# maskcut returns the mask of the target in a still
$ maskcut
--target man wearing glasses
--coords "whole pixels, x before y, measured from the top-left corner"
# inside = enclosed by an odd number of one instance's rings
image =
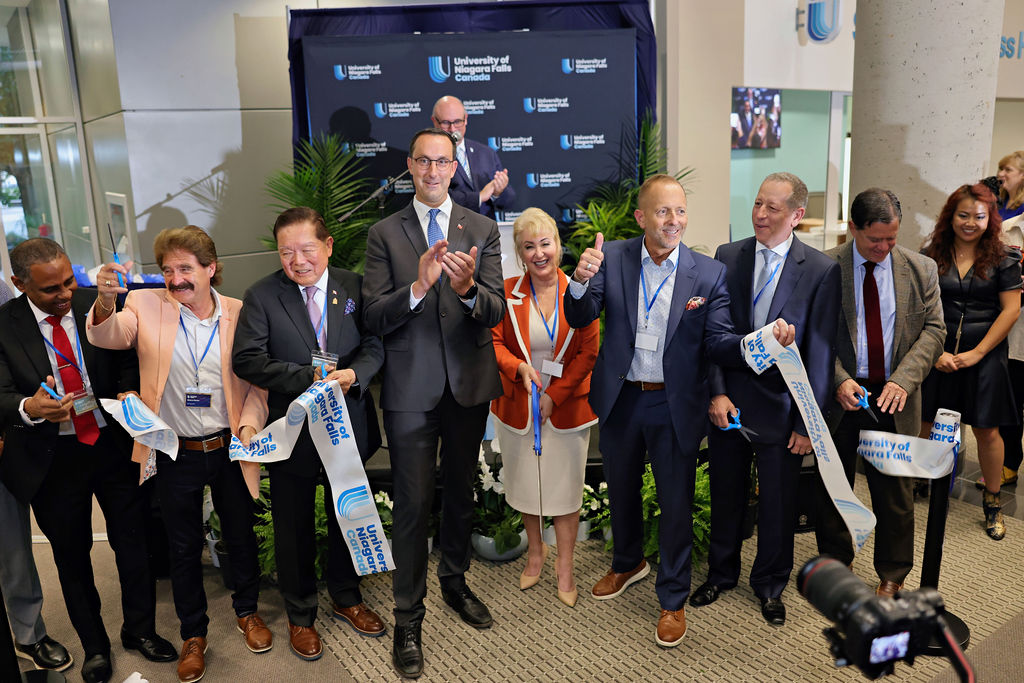
[[[445,95],[435,103],[431,118],[434,126],[448,132],[457,141],[456,158],[458,165],[450,183],[449,194],[454,202],[478,212],[487,217],[494,218],[496,209],[501,210],[511,208],[515,201],[515,192],[509,181],[508,170],[503,167],[496,152],[487,145],[466,138],[467,116],[463,103],[455,96]]]
[[[385,356],[381,400],[392,471],[395,498],[393,530],[395,621],[393,660],[398,673],[412,679],[422,674],[421,624],[425,611],[427,560],[427,529],[435,488],[435,471],[440,443],[440,484],[444,492],[441,513],[439,578],[444,601],[470,626],[487,629],[493,621],[487,608],[466,585],[465,575],[470,563],[470,536],[474,503],[473,482],[490,400],[503,393],[489,331],[504,317],[505,307],[497,223],[453,202],[448,187],[456,170],[454,138],[442,129],[421,129],[413,138],[407,163],[416,189],[412,204],[372,226],[367,237],[365,274],[363,279],[364,321],[369,332],[383,337]]]

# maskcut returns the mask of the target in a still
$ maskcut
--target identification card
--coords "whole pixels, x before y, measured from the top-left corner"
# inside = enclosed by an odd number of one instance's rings
[[[543,360],[541,372],[552,377],[562,377],[563,364],[549,360]]]
[[[313,368],[318,379],[323,379],[336,369],[339,358],[338,355],[329,352],[314,350],[311,355]]]
[[[654,351],[658,350],[659,336],[637,332],[635,340],[635,344],[636,348],[649,351]]]
[[[212,388],[207,386],[194,386],[186,387],[185,392],[185,407],[192,408],[207,408],[211,407],[212,397]]]
[[[84,390],[74,395],[73,408],[76,415],[84,415],[98,408],[98,403],[93,395]]]

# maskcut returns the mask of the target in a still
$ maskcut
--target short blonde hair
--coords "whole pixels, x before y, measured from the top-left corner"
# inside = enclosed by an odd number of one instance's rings
[[[557,253],[556,262],[556,267],[561,264],[562,246],[557,226],[553,218],[542,209],[531,207],[523,211],[513,224],[513,235],[516,257],[520,266],[525,270],[521,252],[522,244],[525,238],[551,233],[554,239]]]
[[[998,161],[998,168],[1002,168],[1008,166],[1012,166],[1024,174],[1024,150],[1019,150],[1008,154]],[[1009,196],[1007,191],[1003,188],[1000,189],[999,195],[1005,202],[1005,206],[1010,209],[1014,209],[1024,204],[1024,182],[1019,186],[1013,196]]]

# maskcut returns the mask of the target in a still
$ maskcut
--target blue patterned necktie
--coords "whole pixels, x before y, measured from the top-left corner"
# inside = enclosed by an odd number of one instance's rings
[[[459,166],[461,166],[467,177],[471,178],[470,174],[470,170],[467,153],[464,145],[459,145],[456,150],[456,155]]]
[[[437,208],[433,208],[428,211],[429,218],[427,230],[427,235],[428,247],[432,246],[438,241],[444,239],[444,236],[437,220],[437,216],[441,210]]]

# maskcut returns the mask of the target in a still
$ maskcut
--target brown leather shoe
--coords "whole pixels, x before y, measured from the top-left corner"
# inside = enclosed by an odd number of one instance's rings
[[[193,683],[202,679],[205,673],[205,659],[204,655],[207,649],[207,641],[205,637],[193,637],[184,641],[178,661],[177,674],[180,683]]]
[[[675,647],[681,642],[686,632],[687,628],[685,613],[685,608],[675,611],[661,609],[661,615],[658,622],[655,639],[658,645],[664,647]]]
[[[246,645],[249,650],[254,653],[262,653],[268,651],[272,648],[273,637],[271,632],[262,619],[256,612],[237,618],[237,628],[244,636]]]
[[[379,637],[385,634],[385,626],[380,617],[363,603],[344,608],[332,602],[334,617],[347,622],[354,630],[362,635],[370,637]]]
[[[316,660],[320,658],[322,654],[322,646],[320,638],[314,626],[306,627],[299,626],[289,623],[290,643],[292,651],[301,658],[308,661]]]
[[[618,573],[610,571],[592,587],[592,594],[595,599],[602,600],[611,599],[621,595],[628,586],[646,577],[651,570],[646,560],[641,560],[640,564],[634,569],[624,573]]]
[[[892,581],[883,578],[876,589],[876,595],[890,598],[894,597],[895,593],[903,588],[903,584]]]

